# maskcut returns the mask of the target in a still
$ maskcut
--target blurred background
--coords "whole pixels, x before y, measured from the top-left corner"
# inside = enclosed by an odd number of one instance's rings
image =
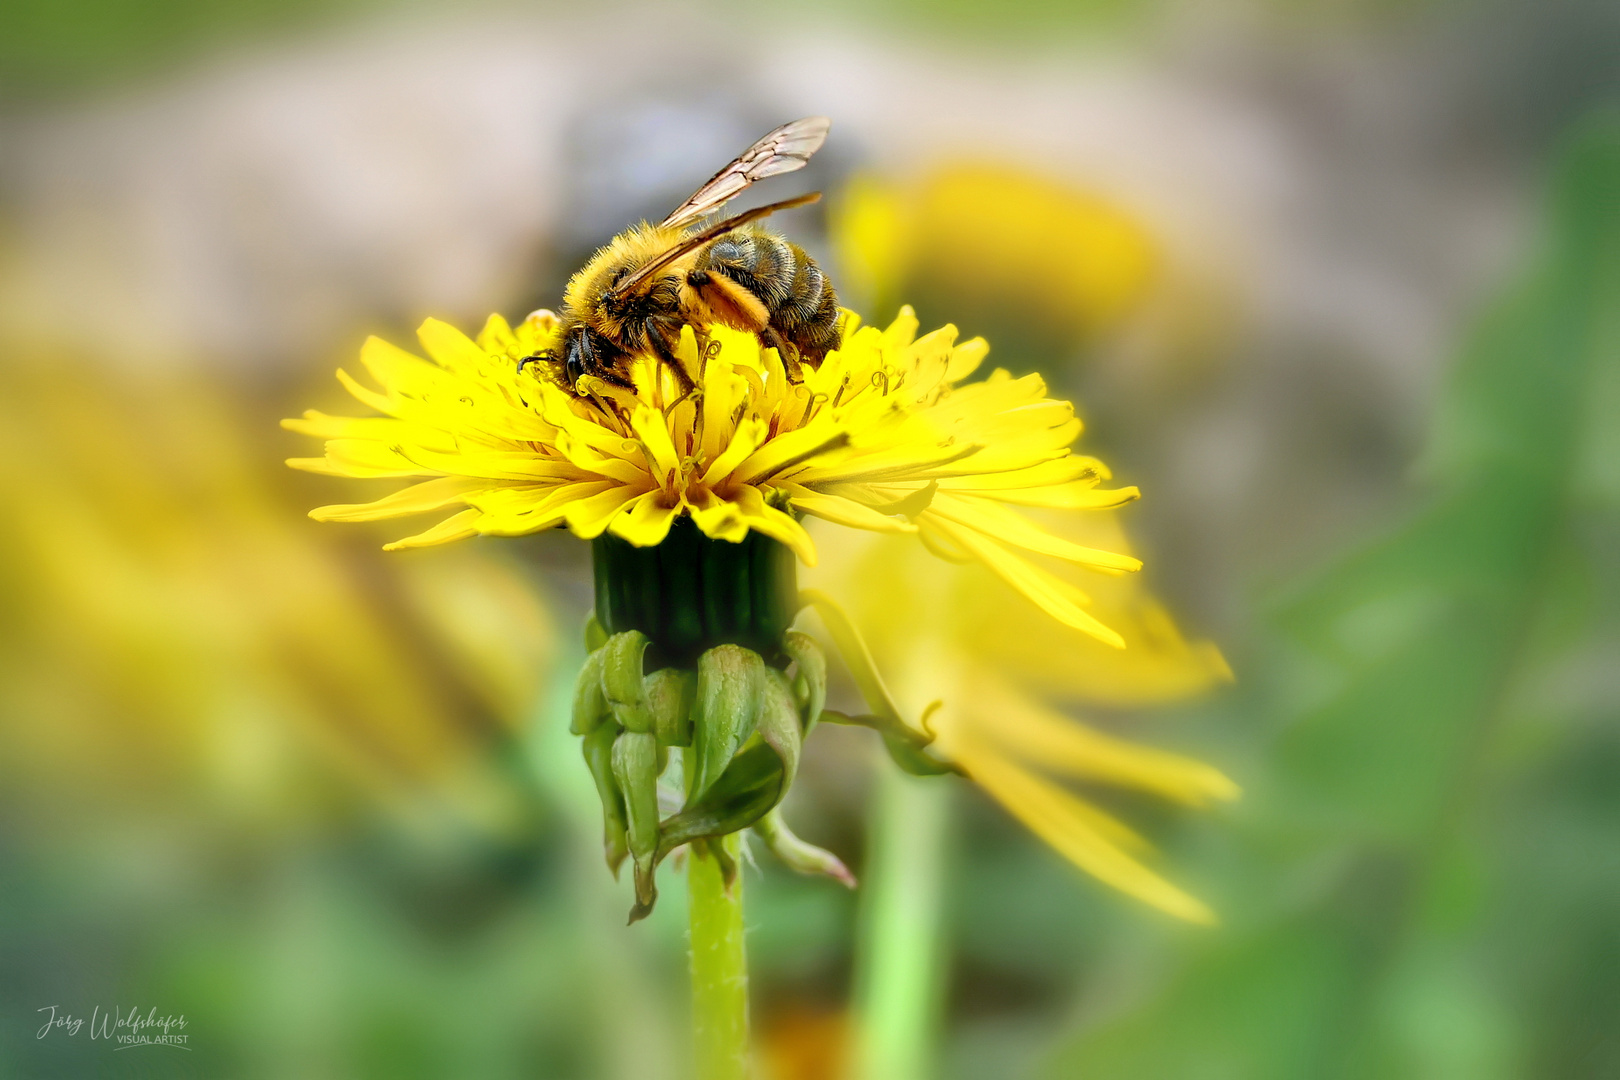
[[[754,137],[794,116],[829,114],[834,134],[809,168],[765,193],[828,192],[780,226],[829,265],[845,302],[884,323],[902,303],[992,341],[992,363],[1044,374],[1089,424],[1083,444],[1145,495],[1122,515],[1155,590],[1189,636],[1220,644],[1236,683],[1173,708],[1094,710],[1094,724],[1215,763],[1246,791],[1213,816],[1116,801],[1163,851],[1165,870],[1221,913],[1220,928],[1185,927],[1084,877],[972,787],[948,778],[933,1076],[955,1078],[1594,1078],[1620,1075],[1620,119],[1620,8],[1594,0],[916,2],[530,6],[391,0],[10,0],[0,11],[0,664],[0,1072],[12,1077],[682,1077],[685,916],[675,887],[646,925],[621,926],[629,895],[601,869],[596,796],[562,722],[589,593],[586,545],[559,534],[383,555],[399,527],[315,525],[306,509],[387,492],[284,468],[312,447],[276,425],[307,406],[349,412],[332,374],[371,332],[404,344],[428,314],[471,329],[556,302],[569,271],[630,220],[660,216]],[[755,1018],[766,1077],[847,1077],[861,898],[761,860],[748,878]],[[797,829],[863,871],[877,757],[861,731],[818,729],[790,806]],[[185,1014],[189,1053],[38,1034],[51,1007]]]

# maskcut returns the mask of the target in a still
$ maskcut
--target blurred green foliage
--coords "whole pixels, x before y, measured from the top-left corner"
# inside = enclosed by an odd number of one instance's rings
[[[1213,862],[1231,929],[1184,953],[1136,1002],[1078,1035],[1049,1065],[1053,1077],[1194,1080],[1587,1078],[1620,1075],[1620,858],[1612,841],[1620,822],[1620,707],[1614,694],[1620,631],[1620,500],[1615,440],[1620,421],[1620,125],[1609,115],[1586,126],[1567,148],[1553,186],[1544,256],[1526,284],[1483,318],[1457,363],[1424,470],[1433,492],[1426,509],[1393,535],[1314,575],[1274,614],[1270,646],[1246,666],[1261,747],[1245,780],[1249,793],[1233,849]]]
[[[456,6],[409,0],[9,0],[0,7],[0,94],[12,96],[54,95],[103,85],[133,75],[159,71],[222,43],[256,41],[268,35],[306,29],[356,12],[387,7],[425,11]],[[1057,33],[1066,36],[1158,6],[1139,0],[1017,0],[987,5],[977,0],[887,0],[879,4],[833,1],[826,11],[887,21],[931,34],[964,35],[1010,40]],[[560,17],[570,13],[566,6],[550,2],[537,5],[541,10]],[[817,17],[796,4],[791,7],[798,18]]]
[[[96,87],[132,76],[162,71],[206,48],[226,42],[256,40],[268,34],[293,30],[373,4],[376,0],[9,0],[0,6],[0,94],[13,98],[53,95]]]
[[[0,7],[0,97],[35,98],[77,93],[136,76],[159,72],[225,44],[257,42],[268,36],[308,30],[355,13],[386,8],[426,12],[464,7],[427,0],[9,0]],[[933,40],[966,40],[981,48],[1039,42],[1042,47],[1135,26],[1172,6],[1163,0],[936,0],[882,0],[878,3],[833,0],[809,10],[801,3],[764,5],[764,12],[776,7],[798,19],[813,20],[833,15],[880,23]],[[1303,0],[1284,0],[1271,6],[1271,15],[1287,20],[1315,12],[1360,21],[1367,15],[1378,17],[1420,6],[1411,0],[1386,0],[1360,9]],[[564,17],[573,9],[550,1],[515,9]],[[761,7],[725,1],[715,6],[757,13]],[[493,0],[485,6],[498,11],[505,5]]]

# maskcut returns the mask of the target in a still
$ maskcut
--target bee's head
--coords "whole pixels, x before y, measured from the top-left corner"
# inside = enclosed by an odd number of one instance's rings
[[[581,375],[590,374],[621,385],[628,385],[616,371],[626,354],[617,342],[603,334],[601,329],[582,321],[570,323],[564,330],[558,348],[562,363],[562,372],[567,387],[573,392]]]

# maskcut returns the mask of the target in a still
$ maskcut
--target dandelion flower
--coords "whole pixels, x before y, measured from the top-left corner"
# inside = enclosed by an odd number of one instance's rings
[[[342,384],[380,416],[346,418],[311,412],[285,426],[327,440],[325,457],[291,460],[293,467],[340,476],[415,478],[417,483],[370,503],[326,506],[311,513],[321,521],[362,521],[449,509],[454,513],[388,548],[423,547],[480,535],[514,536],[562,526],[593,543],[597,601],[573,717],[604,806],[604,847],[610,867],[634,858],[638,918],[652,907],[656,865],[682,844],[724,854],[716,841],[751,826],[791,866],[853,883],[841,861],[793,836],[776,811],[794,777],[802,737],[823,717],[875,727],[902,766],[923,773],[960,768],[927,749],[932,737],[900,716],[859,639],[830,598],[798,593],[795,564],[818,561],[806,518],[873,534],[903,534],[919,553],[983,566],[1055,620],[1115,650],[1127,641],[1087,609],[1088,595],[1035,557],[1113,576],[1139,569],[1134,556],[1077,542],[1038,524],[1030,514],[1110,509],[1138,497],[1135,487],[1109,488],[1104,464],[1071,451],[1081,427],[1070,404],[1049,397],[1040,376],[978,371],[989,349],[981,338],[958,343],[950,325],[918,337],[918,320],[908,307],[885,329],[865,327],[844,311],[840,344],[796,382],[775,350],[723,327],[683,328],[673,369],[649,354],[630,358],[628,389],[587,374],[569,387],[554,364],[527,362],[556,345],[558,320],[538,311],[515,327],[493,315],[475,340],[434,319],[419,328],[426,360],[373,337],[360,353],[375,389],[340,371]],[[871,713],[851,717],[824,709],[826,661],[812,638],[789,627],[805,605],[815,603],[867,698]],[[658,787],[670,749],[679,747],[686,793],[664,796],[680,810],[663,815]]]
[[[1081,429],[1070,404],[1052,399],[1039,375],[1015,378],[1003,370],[969,383],[989,350],[982,338],[958,343],[954,326],[916,337],[919,322],[908,307],[886,330],[862,326],[847,312],[843,343],[797,385],[789,382],[775,350],[762,350],[756,337],[713,326],[702,356],[688,326],[676,357],[696,377],[698,391],[682,397],[672,373],[649,356],[634,361],[632,392],[585,375],[576,396],[538,365],[519,363],[554,343],[557,319],[543,311],[514,327],[493,315],[475,342],[444,322],[429,319],[418,332],[429,361],[372,337],[360,359],[380,388],[374,391],[340,370],[342,384],[382,417],[346,418],[310,412],[284,426],[327,440],[325,457],[291,460],[293,467],[347,477],[420,477],[422,482],[368,504],[324,506],[311,514],[323,521],[361,521],[464,507],[427,530],[388,545],[393,549],[438,544],[478,535],[514,536],[561,526],[588,540],[609,533],[639,548],[659,545],[685,516],[707,537],[737,543],[752,531],[783,544],[806,565],[816,564],[816,550],[801,521],[806,515],[861,530],[910,534],[942,557],[978,560],[1058,620],[1119,647],[1123,640],[1085,610],[1083,594],[1028,559],[1031,552],[1114,574],[1139,569],[1136,558],[1072,543],[1035,525],[1020,508],[1094,509],[1116,506],[1138,497],[1136,488],[1102,488],[1110,473],[1100,462],[1069,450]]]

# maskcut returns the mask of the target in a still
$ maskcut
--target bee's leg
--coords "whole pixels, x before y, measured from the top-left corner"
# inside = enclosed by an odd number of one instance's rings
[[[772,317],[764,301],[749,288],[731,276],[735,269],[720,266],[712,271],[700,269],[688,272],[687,282],[720,323],[734,329],[754,333],[763,347],[776,349],[791,383],[803,382],[797,353],[772,324]]]
[[[768,324],[756,332],[763,346],[776,349],[784,366],[789,382],[795,384],[802,383],[803,375],[797,353],[772,326]]]
[[[695,390],[696,386],[691,375],[687,372],[675,354],[675,342],[678,341],[679,325],[678,321],[672,328],[663,320],[649,317],[644,324],[648,341],[661,362],[674,373],[680,385],[683,397]]]

